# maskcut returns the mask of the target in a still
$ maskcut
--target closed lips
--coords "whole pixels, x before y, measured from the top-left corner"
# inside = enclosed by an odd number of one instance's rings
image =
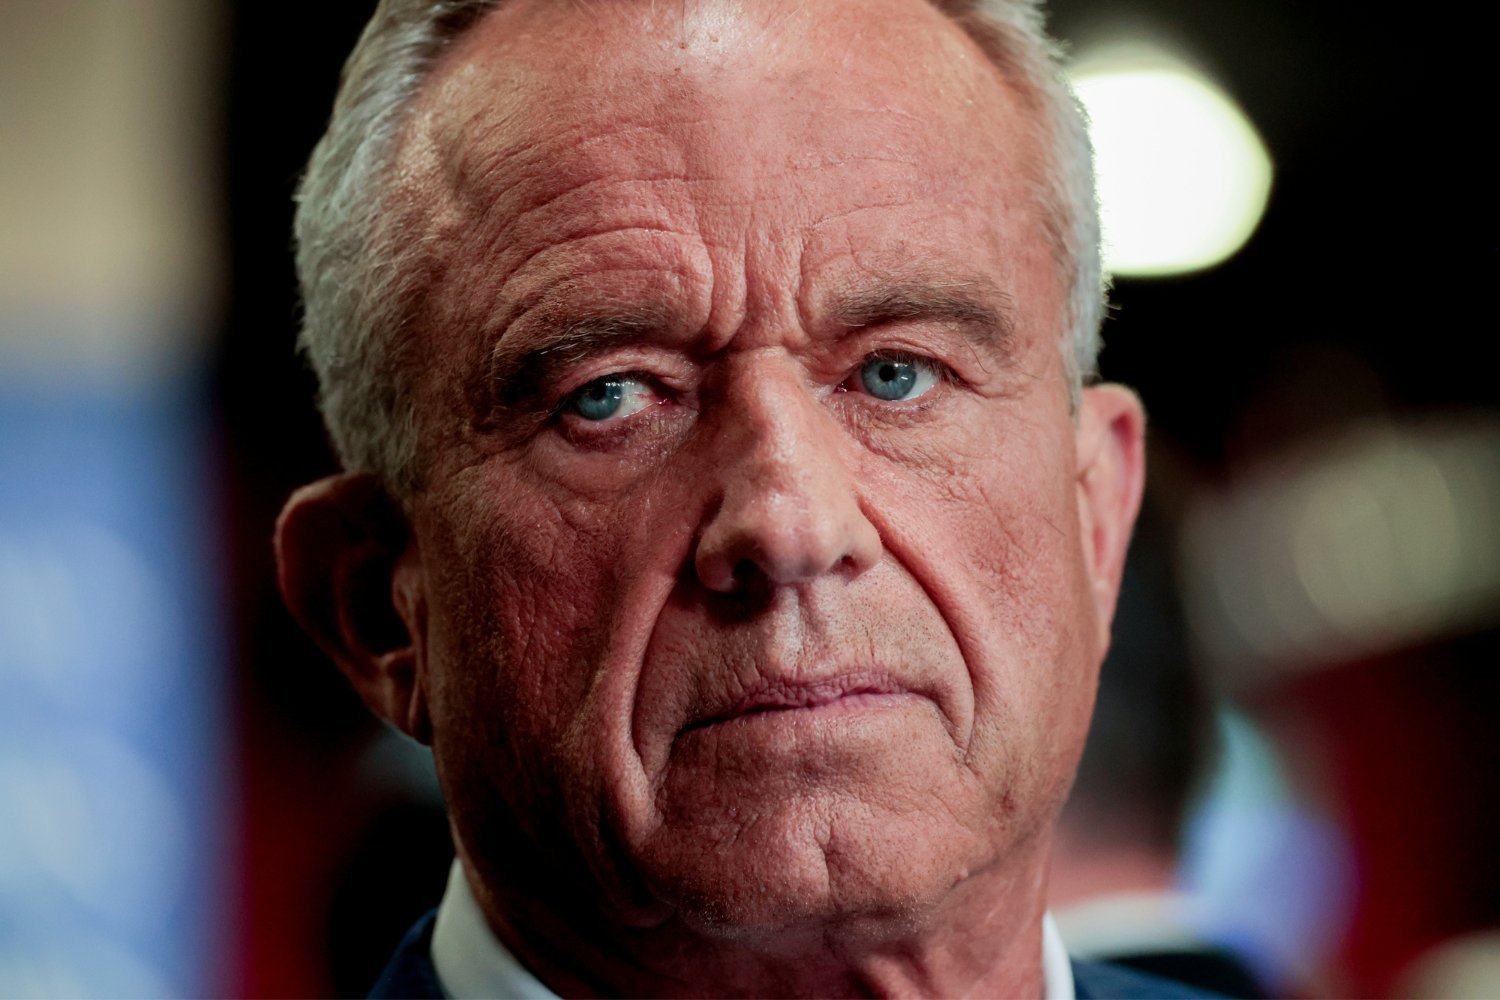
[[[886,698],[911,696],[911,691],[883,676],[852,675],[807,682],[793,682],[765,685],[747,693],[728,707],[691,722],[682,732],[686,732],[719,724],[776,713],[836,706],[856,707]]]

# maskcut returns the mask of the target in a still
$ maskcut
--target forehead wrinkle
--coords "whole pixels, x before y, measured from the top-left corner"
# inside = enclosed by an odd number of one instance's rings
[[[516,39],[493,30],[489,45],[480,46],[483,25],[449,53],[453,79],[443,90],[449,107],[462,104],[475,110],[451,122],[459,127],[448,134],[449,189],[466,194],[470,209],[489,210],[488,201],[525,183],[544,189],[518,196],[524,202],[556,200],[544,190],[561,179],[606,168],[619,177],[621,163],[601,163],[589,153],[602,146],[615,158],[675,161],[665,170],[645,170],[638,180],[689,178],[692,140],[669,131],[722,130],[726,124],[712,97],[741,89],[744,79],[726,79],[723,51],[711,60],[715,73],[661,74],[659,63],[680,58],[670,51],[632,51],[627,38],[617,38],[598,60],[570,76],[560,76],[557,63],[537,63],[540,53],[517,48]],[[863,156],[813,156],[798,152],[801,143],[783,144],[783,168],[788,174],[862,162],[909,166],[915,154],[894,134],[878,129],[863,138],[874,141],[874,150]],[[923,117],[890,101],[831,109],[815,101],[801,113],[848,130],[848,117],[918,122]],[[780,37],[774,16],[758,27],[783,45],[774,49],[775,60],[807,58],[789,38]],[[600,75],[640,85],[610,87],[609,116],[595,106]],[[974,82],[956,66],[945,69],[926,60],[921,75]],[[550,15],[537,4],[523,4],[522,23],[546,21]],[[946,47],[965,45],[961,31],[933,33]],[[907,17],[914,22],[947,21],[935,11],[910,11]],[[507,231],[537,210],[530,204],[520,215],[506,220]],[[760,51],[753,65],[765,74],[767,51]],[[800,128],[820,133],[824,130],[802,116]],[[616,17],[590,17],[595,31]],[[747,12],[742,10],[726,20],[742,27]],[[513,5],[505,5],[490,14],[496,24]],[[665,123],[659,117],[666,108],[682,112]],[[796,121],[778,120],[775,125],[799,127]],[[783,19],[793,16],[791,9],[775,11]],[[703,175],[702,180],[727,179]]]
[[[566,194],[595,195],[625,180],[735,181],[742,178],[716,176],[745,162],[740,158],[719,159],[742,128],[770,129],[790,141],[767,147],[779,170],[752,170],[758,188],[735,193],[751,202],[777,198],[781,180],[833,168],[888,170],[900,176],[923,152],[910,141],[912,125],[930,117],[913,102],[938,89],[959,106],[997,83],[1011,105],[1005,80],[942,13],[914,8],[903,12],[901,38],[920,26],[925,48],[910,69],[913,85],[895,92],[839,89],[810,57],[827,67],[829,50],[810,44],[809,32],[788,31],[787,21],[805,20],[820,38],[854,22],[855,10],[812,7],[800,11],[769,4],[770,18],[749,17],[777,44],[754,52],[724,48],[692,67],[712,72],[670,72],[683,58],[663,43],[671,31],[643,34],[620,3],[568,21],[583,33],[563,46],[561,36],[536,33],[556,23],[541,2],[497,7],[486,39],[482,24],[451,51],[445,101],[431,110],[446,119],[451,176],[477,212],[462,213],[461,227],[485,222],[460,239],[486,258],[535,256],[537,248],[507,245],[520,233],[542,234],[551,220],[540,210],[550,204],[566,217]],[[711,232],[702,199],[686,197],[684,227],[747,252],[748,231]],[[918,177],[911,194],[801,222],[812,230],[855,213],[902,207],[927,190]],[[771,70],[788,65],[820,95],[826,91],[834,103],[808,99],[789,105],[783,92],[789,79]],[[521,10],[535,45],[499,26],[510,9]],[[836,74],[837,80],[862,79],[870,72],[868,60]],[[616,214],[644,204],[629,197],[609,199]],[[829,130],[851,137],[835,153],[825,140]],[[879,34],[892,54],[902,39]],[[942,52],[963,58],[939,59],[930,46],[937,41]],[[934,20],[953,30],[926,31]],[[510,208],[489,203],[500,192]],[[744,28],[748,10],[733,19]],[[808,248],[794,237],[797,256]],[[973,167],[966,157],[953,171]],[[638,179],[625,174],[647,166]],[[977,333],[978,321],[960,325]],[[744,112],[731,115],[724,101]]]
[[[627,271],[657,274],[680,283],[686,279],[688,266],[669,249],[652,248],[649,256],[645,251],[625,253],[613,248],[595,252],[591,243],[628,234],[638,237],[696,237],[689,232],[650,226],[591,227],[560,237],[560,241],[529,248],[522,257],[504,276],[492,281],[477,281],[473,290],[477,298],[488,286],[493,292],[482,300],[475,315],[493,317],[483,324],[492,329],[505,330],[553,296],[583,280],[593,281],[610,272]],[[593,288],[591,294],[597,302],[602,294]]]
[[[570,250],[578,253],[576,244],[594,237],[629,234],[695,238],[694,230],[685,222],[671,224],[680,211],[669,209],[661,191],[652,189],[651,185],[690,185],[694,179],[671,176],[622,178],[602,177],[581,182],[550,194],[543,201],[508,215],[489,239],[489,250],[494,253],[516,238],[521,231],[537,230],[548,240],[543,245],[527,247],[521,260],[511,269],[514,274],[548,251]],[[591,200],[617,213],[614,218],[600,218],[601,212],[590,212]],[[618,198],[605,193],[617,188],[639,186],[645,195],[622,192]],[[576,208],[567,203],[574,200],[581,202]]]
[[[501,140],[491,144],[465,138],[449,155],[444,183],[459,201],[478,219],[490,218],[503,211],[506,230],[564,197],[611,185],[640,184],[687,179],[680,156],[658,146],[648,153],[643,143],[634,144],[636,155],[624,163],[597,163],[595,157],[577,152],[580,144],[575,143],[572,150],[553,137],[533,132],[524,140]]]
[[[730,179],[713,175],[682,141],[665,133],[667,125],[649,127],[629,125],[607,130],[616,138],[625,137],[625,156],[611,159],[619,147],[604,145],[609,139],[582,121],[573,130],[572,149],[586,151],[570,156],[552,135],[531,133],[520,149],[491,150],[466,142],[449,159],[467,158],[475,165],[450,172],[447,194],[468,209],[462,241],[472,247],[465,255],[494,261],[512,248],[524,256],[506,270],[510,274],[524,267],[539,253],[601,231],[631,231],[690,237],[698,221],[696,200],[682,193],[701,184]]]
[[[560,243],[531,248],[523,262],[496,284],[486,314],[494,318],[486,326],[508,332],[512,326],[524,332],[526,316],[534,316],[546,326],[558,326],[574,317],[635,311],[635,302],[669,301],[687,294],[695,269],[689,256],[683,256],[676,245],[637,244],[624,250],[616,247],[595,248],[597,242],[628,234],[639,237],[688,235],[671,230],[630,226],[618,228],[591,229]],[[643,276],[632,284],[633,291],[617,291],[615,283],[604,283],[603,278],[623,272]]]
[[[422,94],[422,107],[409,126],[401,158],[415,174],[421,167],[441,196],[472,217],[486,218],[502,200],[529,206],[550,199],[559,182],[565,189],[607,175],[623,179],[651,180],[685,174],[681,137],[673,137],[672,129],[690,129],[706,120],[706,109],[672,102],[684,115],[663,121],[661,104],[621,97],[647,88],[614,88],[608,116],[597,112],[597,95],[575,83],[565,93],[556,93],[556,68],[517,67],[490,54],[454,65],[458,52],[448,53],[452,79],[437,82]]]
[[[572,273],[592,260],[653,259],[666,264],[673,255],[652,240],[698,239],[692,217],[685,217],[661,188],[686,182],[674,175],[646,176],[597,176],[566,168],[548,173],[530,171],[511,185],[510,196],[491,206],[471,192],[464,200],[471,209],[466,216],[457,215],[447,228],[452,241],[447,253],[470,274],[456,288],[462,298],[486,297],[490,304],[480,311],[491,312],[508,298],[522,310],[542,292],[514,292],[515,280],[538,269]],[[629,239],[595,250],[595,239]],[[450,205],[457,196],[451,187],[447,193]],[[635,253],[623,248],[636,245]],[[557,263],[543,261],[555,256]]]

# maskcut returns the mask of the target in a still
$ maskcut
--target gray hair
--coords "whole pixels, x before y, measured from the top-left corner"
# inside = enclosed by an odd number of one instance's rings
[[[296,260],[305,311],[298,345],[316,372],[320,386],[319,405],[337,454],[347,470],[376,473],[396,496],[408,496],[419,488],[421,473],[410,378],[406,375],[413,338],[401,336],[425,281],[423,236],[400,224],[405,214],[393,211],[393,168],[409,106],[439,55],[500,0],[382,0],[346,64],[328,129],[314,150],[296,196]],[[1099,226],[1089,141],[1083,113],[1061,73],[1059,49],[1045,32],[1040,0],[929,0],[969,34],[1036,112],[1046,158],[1034,192],[1069,291],[1064,321],[1063,357],[1075,408],[1083,381],[1094,374],[1106,293],[1099,252]]]

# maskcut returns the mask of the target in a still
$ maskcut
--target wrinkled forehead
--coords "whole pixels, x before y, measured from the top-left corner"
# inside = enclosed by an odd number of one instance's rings
[[[798,162],[812,146],[899,158],[927,150],[932,132],[946,132],[946,157],[924,163],[958,173],[1033,172],[1038,163],[1024,106],[970,38],[924,0],[821,0],[811,3],[782,0],[613,0],[603,3],[515,0],[488,14],[445,55],[421,95],[407,137],[408,168],[436,170],[449,190],[480,187],[544,156],[556,171],[587,167],[604,149],[616,164],[622,151],[648,153],[663,135],[708,149],[720,170],[738,157],[747,170],[822,168],[838,164]],[[743,140],[768,131],[779,143],[752,143]]]

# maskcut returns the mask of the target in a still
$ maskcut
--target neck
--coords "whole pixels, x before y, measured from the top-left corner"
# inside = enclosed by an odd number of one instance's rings
[[[693,925],[674,915],[646,928],[623,926],[589,905],[597,895],[570,891],[559,883],[547,899],[512,891],[481,873],[464,855],[465,874],[491,930],[520,961],[553,991],[566,996],[652,995],[671,996],[744,995],[890,996],[903,995],[1043,997],[1042,922],[1044,911],[1044,867],[1040,864],[1005,866],[972,873],[927,912],[898,916],[864,916],[818,921],[772,936],[748,936]]]

